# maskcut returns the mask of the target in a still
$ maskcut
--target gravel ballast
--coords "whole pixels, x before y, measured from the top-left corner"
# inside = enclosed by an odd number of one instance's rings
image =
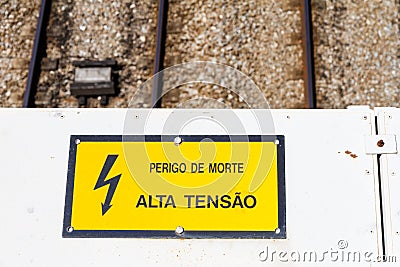
[[[291,0],[274,1],[260,0],[251,1],[193,0],[184,1],[170,0],[169,6],[166,47],[165,67],[191,61],[209,61],[228,65],[239,70],[252,79],[264,94],[271,108],[304,108],[304,101],[300,6],[299,1]],[[69,92],[74,76],[73,60],[94,60],[115,59],[118,63],[118,85],[120,89],[118,96],[111,98],[107,107],[127,107],[139,87],[152,76],[154,61],[158,2],[152,1],[56,0],[52,4],[52,12],[47,32],[47,52],[35,102],[38,107],[78,107],[78,100]],[[400,107],[399,77],[400,67],[399,0],[346,1],[342,0],[312,0],[317,103],[318,108],[344,108],[350,105],[390,106]],[[0,25],[0,107],[21,107],[25,87],[40,1],[0,1],[0,11],[3,18]],[[190,84],[174,89],[163,98],[162,107],[213,107],[246,108],[246,104],[232,90],[209,84]],[[151,93],[148,89],[136,101],[136,107],[149,107],[149,97]],[[100,99],[90,98],[87,107],[100,107]],[[213,99],[218,101],[202,101],[205,99]]]

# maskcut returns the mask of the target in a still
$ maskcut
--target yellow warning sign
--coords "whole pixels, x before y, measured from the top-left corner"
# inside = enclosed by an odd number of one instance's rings
[[[64,220],[63,237],[192,237],[263,238],[285,238],[284,143],[283,136],[205,136],[170,136],[71,136],[71,143]]]

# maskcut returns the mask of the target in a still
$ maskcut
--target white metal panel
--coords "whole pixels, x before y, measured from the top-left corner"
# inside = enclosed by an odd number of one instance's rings
[[[375,133],[373,113],[367,110],[272,110],[275,132],[262,131],[263,134],[284,134],[286,144],[286,192],[287,240],[232,240],[96,239],[61,239],[69,145],[69,135],[74,134],[123,134],[126,109],[34,109],[25,110],[2,109],[0,113],[0,152],[1,172],[0,201],[3,205],[0,223],[1,248],[0,255],[0,266],[115,266],[160,265],[165,266],[220,265],[262,265],[271,264],[270,257],[263,263],[259,258],[261,252],[268,248],[269,252],[318,252],[320,256],[325,252],[371,252],[375,256],[381,253],[379,210],[376,191],[375,156],[365,154],[363,136]],[[173,113],[189,114],[193,117],[203,117],[187,124],[181,130],[181,134],[226,134],[223,126],[210,122],[209,117],[218,120],[237,116],[236,123],[242,122],[246,132],[240,132],[240,128],[234,128],[234,134],[260,134],[259,127],[250,110],[153,110],[150,115],[148,110],[134,110],[136,124],[129,125],[130,133],[141,133],[144,125],[147,134],[158,134],[173,133],[173,129],[163,125]],[[334,262],[325,254],[324,266]],[[256,111],[267,119],[270,111]],[[280,263],[275,253],[274,265]],[[306,265],[302,261],[299,266]]]
[[[381,156],[382,192],[383,198],[382,198],[384,221],[385,242],[386,254],[391,255],[397,254],[398,256],[400,252],[400,155],[398,154],[387,154]],[[378,115],[378,130],[380,134],[394,134],[400,137],[400,109],[388,108],[380,108]]]

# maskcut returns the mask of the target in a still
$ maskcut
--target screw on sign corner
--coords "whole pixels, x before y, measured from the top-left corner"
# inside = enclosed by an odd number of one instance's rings
[[[174,144],[177,146],[179,146],[183,141],[184,140],[180,137],[178,136],[174,138]]]
[[[379,147],[383,147],[385,143],[384,142],[383,140],[379,140],[377,143],[378,148]]]

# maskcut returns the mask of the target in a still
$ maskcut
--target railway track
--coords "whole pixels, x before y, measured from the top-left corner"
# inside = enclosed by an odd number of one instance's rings
[[[152,75],[152,67],[154,58],[155,32],[157,17],[157,4],[152,1],[134,3],[125,0],[111,2],[85,1],[78,0],[70,1],[52,0],[47,29],[41,32],[46,45],[39,46],[38,54],[43,56],[36,57],[32,56],[31,65],[40,65],[40,74],[32,76],[40,77],[37,83],[29,84],[25,95],[25,99],[30,99],[25,106],[30,107],[79,107],[78,98],[71,94],[71,87],[74,83],[76,63],[82,61],[92,61],[96,65],[113,60],[117,61],[117,66],[113,71],[115,87],[119,89],[115,97],[110,98],[108,105],[102,105],[101,95],[88,98],[85,107],[126,107],[138,87]]]
[[[75,5],[71,7],[72,3],[65,5],[57,1],[43,0],[41,7],[29,71],[28,79],[23,102],[23,107],[46,106],[60,107],[77,106],[77,102],[74,97],[70,95],[70,85],[73,80],[73,68],[70,62],[85,59],[93,60],[106,59],[89,48],[89,52],[73,51],[85,45],[88,41],[80,37],[82,32],[89,31],[90,26],[79,22],[79,9],[85,10],[85,6]],[[125,99],[133,96],[132,87],[125,84],[126,76],[141,76],[137,86],[152,74],[163,69],[165,56],[168,64],[174,63],[168,55],[169,48],[175,46],[168,43],[168,30],[173,36],[186,34],[178,27],[173,27],[176,22],[176,16],[168,16],[168,0],[160,0],[156,7],[158,14],[157,19],[154,19],[154,11],[151,19],[145,16],[142,21],[138,20],[133,12],[125,25],[117,25],[126,29],[117,31],[117,36],[123,35],[127,47],[117,56],[117,61],[120,65],[118,85],[122,89],[118,97],[113,98],[109,106],[126,106],[128,101]],[[130,49],[136,52],[133,44],[137,41],[146,42],[146,35],[139,36],[135,33],[125,34],[133,24],[142,22],[141,28],[146,28],[147,33],[156,33],[155,40],[139,47],[144,48],[154,46],[145,54],[152,55],[144,58],[135,53],[136,59],[124,65],[124,52],[128,56],[133,54]],[[166,104],[162,105],[162,101],[157,101],[161,95],[162,83],[155,81],[152,93],[152,106],[156,107],[169,106],[175,102],[180,103],[180,94],[172,93],[165,96]],[[238,102],[239,97],[230,93],[226,93],[220,88],[201,86],[196,89],[208,97],[215,97],[215,94],[209,94],[210,89],[216,91],[218,99],[224,102]],[[315,96],[314,81],[304,83],[308,86],[305,95],[310,98],[306,102],[310,108],[315,107]],[[294,67],[286,73],[286,80],[302,80],[298,75],[299,70]],[[306,78],[312,80],[312,62],[307,61],[305,69]],[[290,1],[285,8],[285,12],[298,13],[297,6]],[[90,98],[86,106],[101,106],[99,98]],[[82,18],[85,23],[92,15],[96,15],[96,10],[88,6],[86,10],[93,11],[93,14],[86,14]],[[245,16],[246,9],[243,14],[233,14],[233,24],[239,21],[235,16]],[[170,5],[175,9],[179,8],[180,2],[172,1]],[[142,67],[143,75],[132,75],[134,71],[138,71],[138,67]],[[310,24],[304,24],[309,26],[303,29],[308,32],[304,37],[309,38]],[[308,10],[303,14],[310,16],[310,5],[304,5]],[[222,50],[232,50],[228,40],[228,44]],[[146,20],[153,23],[150,27],[143,24]],[[305,39],[304,44],[312,44],[309,39]],[[105,57],[115,59],[112,53]],[[149,107],[149,103],[143,103],[142,107]],[[221,18],[229,22],[232,18]],[[93,42],[89,33],[89,44]],[[105,28],[113,26],[105,24]],[[73,19],[77,13],[78,19]],[[215,26],[209,30],[215,31]],[[310,60],[310,55],[304,58]],[[166,53],[166,44],[169,46]],[[116,8],[122,8],[119,4]],[[241,38],[236,34],[235,38]],[[150,71],[153,64],[153,72]],[[294,8],[289,7],[292,3]],[[288,36],[293,39],[297,37]],[[131,69],[122,74],[127,69]],[[206,58],[201,60],[210,60]],[[249,8],[257,8],[253,6]]]
[[[366,15],[370,7],[361,7],[326,1],[314,2],[303,0],[287,0],[276,3],[268,1],[248,1],[237,3],[226,3],[222,1],[184,2],[173,0],[141,2],[134,3],[123,0],[111,3],[93,1],[89,3],[81,0],[70,1],[52,0],[47,30],[37,30],[23,106],[30,107],[79,107],[77,98],[71,95],[71,85],[74,81],[74,61],[88,60],[99,61],[109,59],[116,60],[118,68],[114,70],[116,86],[120,90],[105,106],[101,96],[89,98],[86,107],[127,107],[137,88],[155,72],[178,63],[198,60],[216,62],[229,65],[243,72],[253,79],[268,99],[272,108],[302,108],[329,107],[344,107],[350,104],[362,104],[362,100],[395,105],[393,101],[386,100],[385,96],[396,94],[399,83],[397,78],[396,47],[399,26],[386,19],[376,29],[377,39],[361,24],[360,29],[367,34],[368,41],[382,44],[371,55],[370,48],[363,42],[357,51],[357,30],[346,31],[341,25],[353,20],[350,15],[359,11]],[[171,91],[157,102],[162,87],[159,83],[153,85],[153,90],[141,99],[139,107],[174,107],[191,99],[214,98],[228,107],[239,108],[245,107],[238,96],[226,89],[211,85],[187,85]],[[394,0],[389,3],[374,3],[385,12],[397,16],[399,2]],[[201,106],[201,101],[194,101],[191,107]],[[38,45],[43,39],[39,33],[45,35],[45,45]],[[351,67],[353,61],[361,72]],[[332,19],[332,27],[326,23]],[[317,101],[316,83],[319,89]],[[371,65],[366,58],[372,58]],[[313,48],[313,38],[317,43]],[[377,73],[383,73],[381,79]]]

